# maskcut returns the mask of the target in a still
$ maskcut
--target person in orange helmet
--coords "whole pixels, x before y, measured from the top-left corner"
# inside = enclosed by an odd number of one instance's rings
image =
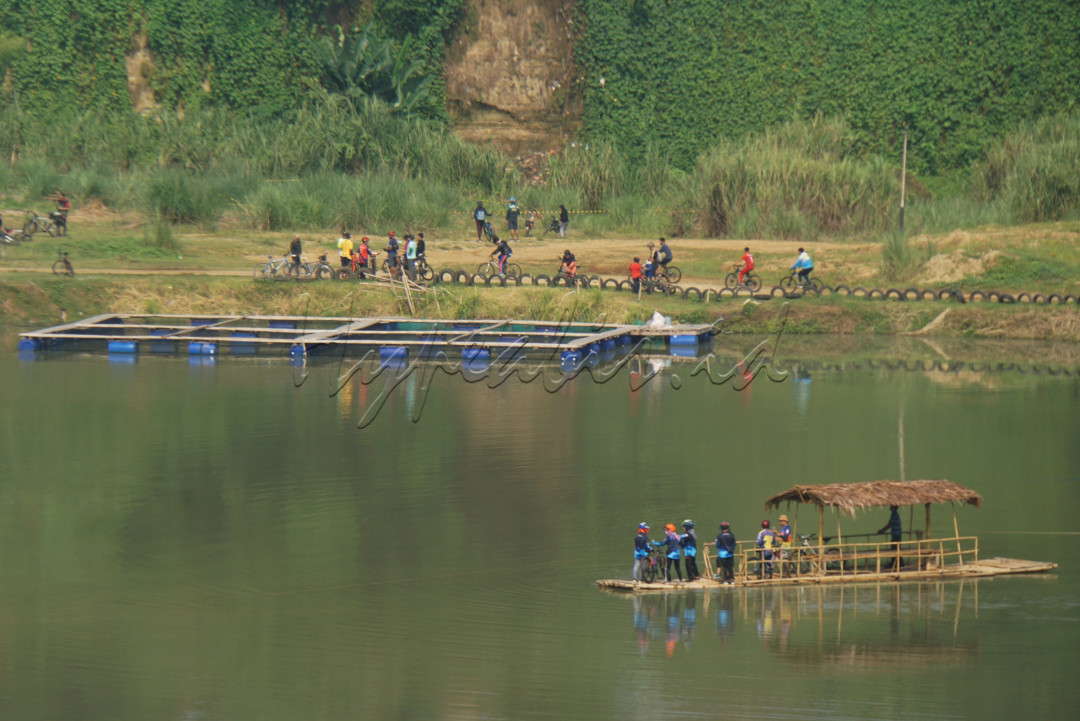
[[[663,543],[666,547],[665,577],[668,582],[671,583],[671,568],[674,567],[680,583],[682,583],[683,579],[680,562],[681,556],[681,543],[674,524],[665,524],[665,531],[666,535]]]

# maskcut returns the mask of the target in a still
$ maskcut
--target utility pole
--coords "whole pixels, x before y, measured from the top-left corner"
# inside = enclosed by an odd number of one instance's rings
[[[906,166],[907,144],[907,131],[905,131],[903,138],[902,171],[899,225],[901,236],[903,236],[904,230],[905,200],[906,180]]]

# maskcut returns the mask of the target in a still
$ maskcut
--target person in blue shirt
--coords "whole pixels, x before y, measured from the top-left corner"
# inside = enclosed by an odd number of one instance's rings
[[[813,270],[814,266],[810,256],[801,246],[798,250],[799,254],[796,261],[790,269],[798,271],[798,278],[797,283],[801,286],[807,282],[810,274]]]
[[[506,216],[507,228],[509,232],[511,240],[518,240],[518,221],[520,212],[520,208],[516,203],[516,197],[511,197],[507,207]]]
[[[685,561],[687,576],[687,581],[694,581],[701,577],[696,565],[697,543],[696,533],[694,531],[694,524],[692,520],[686,519],[682,524],[684,532],[679,538]]]
[[[662,543],[666,546],[665,578],[670,584],[671,580],[671,569],[673,564],[680,583],[684,582],[680,563],[681,553],[681,543],[674,524],[666,524],[665,529],[666,535],[665,539]]]
[[[632,578],[635,582],[643,580],[641,576],[641,569],[643,561],[648,557],[651,550],[661,544],[648,538],[649,526],[646,522],[639,523],[638,532],[635,537],[634,556],[634,562],[632,572]]]
[[[777,536],[770,526],[770,521],[766,519],[762,521],[762,528],[756,539],[756,544],[760,551],[762,560],[758,569],[758,578],[766,577],[771,578],[773,574],[773,560],[775,555],[775,551],[780,544]]]
[[[900,558],[900,543],[902,540],[902,521],[896,505],[890,506],[890,517],[888,522],[877,533],[882,534],[889,530],[893,547],[892,564],[888,567],[891,569],[896,569],[903,564]]]
[[[736,540],[730,529],[729,522],[722,522],[719,527],[720,532],[715,541],[717,552],[718,572],[721,583],[731,585],[734,580],[734,558],[736,551]]]

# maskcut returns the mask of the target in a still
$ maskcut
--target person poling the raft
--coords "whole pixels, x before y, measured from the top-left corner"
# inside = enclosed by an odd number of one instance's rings
[[[681,554],[681,543],[674,524],[665,524],[665,529],[666,535],[663,543],[666,547],[665,578],[670,584],[671,580],[671,568],[673,564],[680,583],[684,581],[683,579],[680,562]]]
[[[635,582],[643,580],[641,574],[641,567],[644,559],[646,559],[653,548],[662,545],[660,542],[654,541],[648,538],[649,526],[647,523],[643,522],[638,525],[638,531],[635,537],[634,558],[634,562],[632,572],[632,578]]]
[[[685,560],[687,576],[687,581],[694,581],[701,577],[696,565],[697,543],[696,533],[694,531],[694,524],[692,520],[686,519],[682,524],[684,531],[679,537]]]

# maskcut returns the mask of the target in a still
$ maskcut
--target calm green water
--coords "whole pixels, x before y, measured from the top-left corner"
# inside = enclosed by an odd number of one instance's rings
[[[186,358],[142,357],[134,364],[111,363],[103,356],[53,356],[29,363],[0,350],[0,691],[0,719],[618,719],[695,718],[912,719],[1069,717],[1080,702],[1075,676],[1080,638],[1077,513],[1080,502],[1080,379],[1007,373],[820,372],[775,384],[762,376],[740,393],[678,369],[632,393],[628,373],[602,385],[580,379],[556,393],[512,381],[494,389],[438,374],[425,401],[418,375],[399,386],[371,427],[356,430],[363,406],[377,390],[353,383],[331,396],[336,365],[317,366],[298,388],[297,371],[281,360],[251,359],[192,366]],[[796,484],[898,478],[901,414],[906,478],[946,478],[980,491],[985,507],[958,511],[961,533],[981,535],[981,553],[1060,562],[1057,575],[948,583],[741,591],[634,598],[597,591],[595,578],[628,576],[636,524],[647,519],[654,529],[692,517],[705,540],[727,519],[740,539],[754,536],[766,497]],[[888,513],[875,512],[844,523],[851,532],[879,529]],[[933,516],[943,532],[952,523],[946,506]]]

